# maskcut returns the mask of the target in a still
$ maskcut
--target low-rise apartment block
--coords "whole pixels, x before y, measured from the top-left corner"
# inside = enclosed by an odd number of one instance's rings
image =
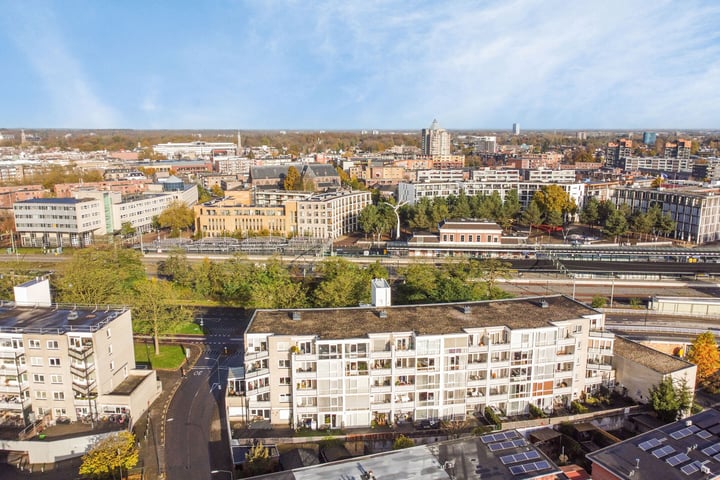
[[[52,248],[67,246],[78,247],[84,247],[92,244],[96,235],[103,235],[107,233],[105,219],[105,209],[102,201],[92,198],[36,198],[15,203],[13,207],[16,228],[22,246]]]
[[[367,427],[374,421],[380,424],[427,419],[463,419],[492,407],[510,415],[526,414],[531,404],[547,411],[566,406],[587,392],[595,392],[601,385],[612,386],[615,380],[612,364],[614,336],[604,331],[604,314],[563,296],[495,301],[413,306],[389,306],[388,297],[377,291],[390,288],[384,280],[373,281],[375,306],[354,308],[287,310],[256,310],[244,335],[245,370],[230,372],[227,404],[230,417],[269,421],[275,425],[318,427]]]

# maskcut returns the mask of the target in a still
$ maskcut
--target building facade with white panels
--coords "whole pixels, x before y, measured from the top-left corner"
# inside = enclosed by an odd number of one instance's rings
[[[106,235],[105,209],[102,201],[92,198],[36,198],[14,203],[13,207],[16,229],[20,237],[21,245],[31,247],[84,247],[93,243],[95,235]]]
[[[494,169],[484,168],[482,169],[476,169],[471,172],[471,180],[475,181],[494,182],[518,182],[521,180],[519,170],[515,169]]]
[[[451,137],[448,131],[442,128],[441,128],[437,120],[433,120],[430,128],[422,130],[422,155],[451,155]]]
[[[0,395],[6,400],[0,403],[0,416],[10,416],[17,422],[26,424],[36,418],[51,423],[61,418],[77,421],[87,416],[122,414],[139,418],[161,391],[154,371],[136,371],[135,366],[131,313],[128,309],[64,308],[45,304],[39,306],[26,299],[0,308]],[[33,288],[29,284],[40,284],[49,293],[49,280],[39,280],[16,288],[16,298],[20,298],[18,288]]]
[[[429,419],[461,419],[483,412],[486,407],[495,407],[510,416],[526,414],[531,403],[547,411],[566,406],[586,393],[615,383],[612,369],[613,335],[603,332],[604,314],[566,297],[555,297],[436,305],[296,310],[256,310],[245,335],[245,371],[230,375],[227,403],[230,416],[250,420],[268,420],[275,425],[318,427],[367,427],[374,421],[380,424]]]
[[[359,231],[359,219],[360,213],[364,208],[372,203],[371,192],[363,191],[340,191],[316,194],[304,200],[297,201],[297,233],[302,236],[325,239],[336,239],[343,235],[354,232]]]
[[[202,157],[209,157],[214,150],[220,150],[237,152],[237,146],[235,143],[223,142],[215,142],[215,143],[199,141],[194,142],[176,143],[169,143],[154,145],[153,149],[155,153],[166,155],[169,158],[179,156]]]

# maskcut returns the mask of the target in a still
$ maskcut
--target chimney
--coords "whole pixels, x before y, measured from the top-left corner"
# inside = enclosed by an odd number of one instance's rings
[[[542,308],[549,308],[549,304],[546,299],[543,299],[539,302],[539,306]]]

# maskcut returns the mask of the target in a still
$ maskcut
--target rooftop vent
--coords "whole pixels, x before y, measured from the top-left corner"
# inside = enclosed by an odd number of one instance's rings
[[[692,425],[692,420],[689,419],[685,421],[686,428],[687,427],[693,426]]]
[[[547,300],[544,299],[540,301],[539,306],[542,308],[548,308],[549,306],[549,302],[548,304]]]
[[[466,305],[467,306],[463,306],[463,313],[466,314],[470,314],[471,312],[471,307]]]
[[[69,320],[74,320],[78,318],[78,312],[73,310],[68,313],[67,318]]]
[[[292,312],[292,319],[293,321],[297,321],[301,320],[301,313],[296,311],[294,312]]]
[[[383,310],[379,311],[379,318],[387,318],[387,311]]]

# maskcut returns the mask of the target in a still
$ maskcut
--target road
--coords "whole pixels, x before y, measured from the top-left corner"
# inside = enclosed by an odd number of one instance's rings
[[[243,309],[220,308],[199,308],[195,317],[202,320],[205,337],[200,337],[194,346],[201,349],[199,360],[187,373],[180,386],[174,395],[168,409],[165,425],[165,467],[167,480],[208,480],[210,470],[233,470],[228,433],[226,427],[224,396],[228,368],[242,365],[242,335],[249,320],[248,314]]]

